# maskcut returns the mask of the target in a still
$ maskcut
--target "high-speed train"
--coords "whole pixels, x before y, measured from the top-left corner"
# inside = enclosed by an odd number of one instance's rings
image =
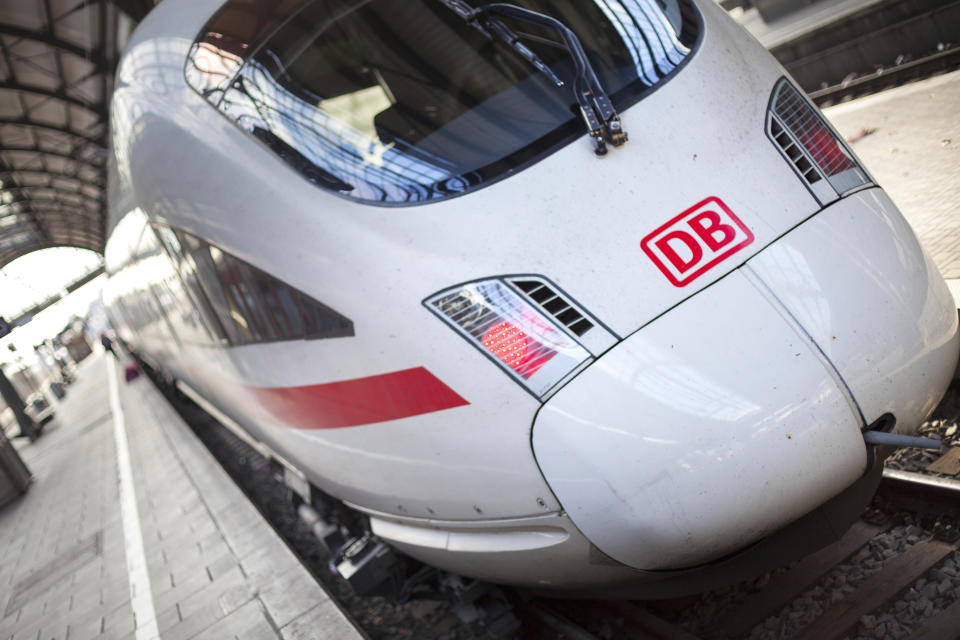
[[[942,397],[958,360],[958,312],[944,282],[899,211],[833,129],[769,54],[710,0],[531,0],[485,5],[476,0],[164,0],[135,31],[119,68],[112,105],[111,224],[104,298],[118,335],[131,350],[280,461],[303,500],[329,496],[357,515],[375,539],[426,563],[477,579],[553,592],[655,597],[698,591],[784,563],[838,538],[871,499],[883,463],[864,432],[913,433]]]

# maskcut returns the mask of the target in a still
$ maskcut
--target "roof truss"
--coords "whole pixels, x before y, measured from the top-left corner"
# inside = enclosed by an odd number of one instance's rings
[[[109,98],[113,88],[113,76],[119,56],[116,43],[154,6],[156,0],[0,0],[0,184],[0,267],[29,252],[54,246],[75,246],[104,252],[106,217],[105,196]]]

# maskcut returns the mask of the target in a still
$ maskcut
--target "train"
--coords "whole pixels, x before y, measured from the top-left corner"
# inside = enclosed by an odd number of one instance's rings
[[[330,545],[335,557],[358,559],[359,548],[409,557],[456,575],[561,596],[660,598],[692,593],[756,575],[835,541],[857,518],[877,488],[886,450],[865,439],[867,433],[911,435],[940,402],[958,359],[958,310],[942,278],[900,212],[836,131],[766,50],[711,0],[518,0],[513,4],[446,0],[165,0],[135,29],[118,68],[111,109],[106,305],[116,334],[133,353],[277,462],[300,505],[342,533],[324,514],[348,513],[363,533]]]

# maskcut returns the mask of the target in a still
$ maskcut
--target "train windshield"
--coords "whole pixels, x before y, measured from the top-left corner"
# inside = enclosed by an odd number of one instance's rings
[[[351,199],[376,204],[417,204],[454,196],[493,182],[537,160],[586,133],[572,88],[576,74],[573,58],[554,31],[505,17],[500,19],[551,71],[544,74],[511,47],[471,26],[439,0],[231,0],[207,23],[190,52],[185,71],[189,85],[317,186]],[[618,110],[628,107],[675,73],[698,40],[699,20],[690,0],[522,0],[515,4],[561,21],[577,35],[600,82]]]

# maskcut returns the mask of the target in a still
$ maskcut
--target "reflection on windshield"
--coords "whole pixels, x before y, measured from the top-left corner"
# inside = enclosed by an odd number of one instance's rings
[[[630,55],[642,81],[650,87],[677,66],[689,51],[679,43],[672,26],[663,12],[659,11],[653,0],[624,0],[620,1],[594,0],[617,31]]]
[[[187,81],[202,95],[315,184],[355,200],[382,203],[416,203],[447,197],[494,180],[582,133],[575,119],[576,102],[568,90],[559,89],[503,44],[487,40],[439,3],[428,0],[312,0],[295,6],[292,0],[275,5],[267,0],[232,0],[206,27],[192,49],[186,70]],[[657,0],[527,0],[518,4],[561,20],[577,33],[602,84],[615,101],[634,100],[673,71],[685,59],[696,36],[696,19],[688,0],[667,0],[663,10]],[[518,23],[509,25],[550,69],[569,85],[574,74],[572,59],[553,34],[539,27]]]
[[[192,64],[187,67],[188,79],[194,87],[204,86],[203,96],[214,102],[219,102],[220,96],[214,96],[214,92],[221,92],[234,76],[242,63],[242,58],[223,49],[218,48],[207,42],[197,44],[191,52]]]
[[[348,120],[339,118],[336,110],[328,110],[302,100],[280,84],[256,62],[252,61],[245,66],[240,77],[226,94],[221,109],[246,130],[254,132],[258,129],[269,131],[317,166],[349,185],[365,189],[358,196],[367,200],[401,201],[427,199],[430,195],[419,185],[432,185],[450,177],[450,172],[438,157],[434,165],[418,157],[401,153],[378,139],[370,119],[362,128],[353,124],[359,117],[358,113]],[[382,161],[378,164],[366,162],[367,156],[378,154]]]
[[[382,156],[385,150],[393,146],[392,142],[386,145],[381,142],[373,125],[374,119],[376,115],[392,106],[392,101],[381,85],[376,86],[320,101],[317,106],[320,110],[327,112],[344,126],[358,131],[366,138],[359,148],[371,150],[363,159],[363,164],[371,164],[382,168],[383,164]]]

